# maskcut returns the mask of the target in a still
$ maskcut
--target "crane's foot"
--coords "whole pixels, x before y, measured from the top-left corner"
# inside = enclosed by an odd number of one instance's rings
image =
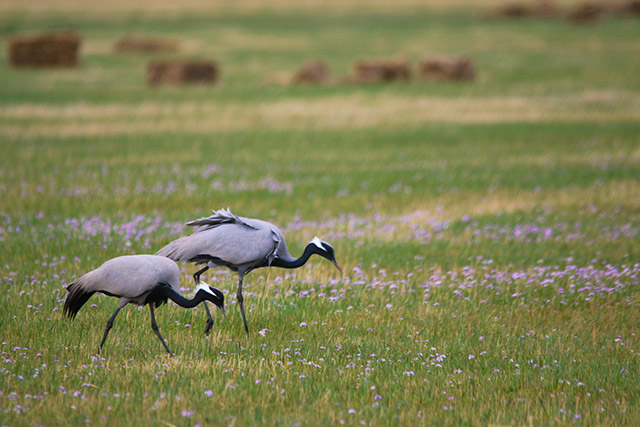
[[[206,336],[209,336],[211,330],[214,324],[214,321],[211,319],[207,319],[206,325],[204,331]]]

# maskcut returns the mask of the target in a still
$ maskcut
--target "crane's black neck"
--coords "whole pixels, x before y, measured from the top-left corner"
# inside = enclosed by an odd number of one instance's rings
[[[197,292],[193,299],[187,299],[177,292],[169,285],[165,285],[160,288],[159,292],[180,306],[186,308],[194,308],[199,304],[207,299],[203,292]]]
[[[318,253],[319,250],[315,244],[308,244],[303,253],[299,258],[295,259],[294,258],[288,259],[279,258],[277,257],[272,261],[271,266],[291,269],[298,268],[305,264],[313,253]]]

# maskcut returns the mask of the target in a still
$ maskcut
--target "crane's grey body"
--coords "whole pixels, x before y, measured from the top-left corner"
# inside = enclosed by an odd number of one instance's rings
[[[304,264],[312,253],[318,254],[330,260],[340,269],[335,259],[331,245],[316,238],[307,246],[303,255],[299,258],[294,258],[289,254],[283,234],[279,228],[267,221],[235,216],[227,208],[215,212],[212,216],[191,221],[186,224],[195,228],[193,234],[181,237],[170,243],[159,251],[157,255],[165,256],[176,261],[187,261],[206,266],[194,274],[194,279],[198,284],[200,275],[209,268],[223,266],[237,272],[239,276],[237,296],[245,329],[248,335],[248,329],[243,304],[242,287],[244,275],[256,268],[271,266],[287,268],[297,268]],[[213,322],[207,309],[209,317],[205,333],[209,332]]]
[[[274,225],[264,221],[236,216],[224,209],[217,212],[211,217],[190,221],[187,225],[195,227],[194,233],[175,240],[159,251],[156,255],[162,255],[177,261],[192,261],[212,267],[225,266],[240,273],[245,274],[255,268],[270,265],[275,258],[293,260],[287,249],[283,233]]]
[[[179,283],[179,269],[176,263],[167,258],[151,255],[131,255],[118,257],[108,260],[96,269],[81,276],[70,288],[70,293],[76,292],[91,293],[99,292],[112,296],[116,296],[120,298],[118,306],[121,308],[130,303],[145,305],[155,286],[160,283],[165,283],[180,294]]]
[[[179,281],[179,269],[176,263],[169,258],[153,255],[130,255],[113,258],[107,261],[98,268],[83,275],[67,288],[68,294],[64,307],[64,314],[73,319],[81,308],[93,294],[97,292],[119,298],[117,309],[109,320],[99,347],[100,351],[116,316],[121,309],[128,304],[149,305],[151,314],[152,328],[164,346],[168,353],[171,353],[160,333],[155,320],[154,307],[158,307],[170,299],[185,308],[190,308],[207,299],[215,303],[224,311],[223,295],[220,291],[200,283],[195,297],[191,300],[187,300],[180,294]]]

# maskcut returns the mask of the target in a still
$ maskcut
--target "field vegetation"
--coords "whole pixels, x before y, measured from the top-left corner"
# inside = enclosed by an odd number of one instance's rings
[[[15,69],[0,55],[0,423],[4,425],[396,425],[636,425],[640,423],[640,243],[640,29],[637,18],[604,17],[591,26],[573,25],[562,19],[482,20],[480,2],[332,1],[322,8],[312,2],[277,1],[269,4],[248,0],[229,6],[166,2],[107,2],[95,7],[69,0],[53,2],[2,2],[0,37],[56,29],[73,29],[83,36],[81,67],[73,69]],[[245,277],[245,303],[251,334],[246,338],[235,299],[236,274],[213,269],[202,278],[225,292],[229,320],[218,314],[211,336],[204,337],[205,309],[184,310],[170,303],[155,312],[159,327],[176,357],[168,357],[150,328],[148,310],[129,306],[120,314],[100,356],[96,354],[105,323],[117,306],[114,298],[94,296],[72,322],[61,315],[67,286],[83,273],[118,255],[155,252],[168,242],[190,231],[183,223],[227,206],[238,215],[266,219],[281,227],[295,256],[315,234],[334,245],[344,276],[319,257],[298,270],[262,269]],[[335,75],[347,75],[356,59],[405,56],[414,64],[427,55],[466,55],[474,60],[479,77],[471,83],[437,83],[414,80],[408,83],[287,86],[273,84],[273,76],[293,71],[313,57],[326,61]],[[159,56],[217,60],[223,77],[215,86],[149,89],[145,83],[145,64]],[[127,33],[177,40],[182,52],[169,54],[114,54],[111,45]],[[194,266],[181,263],[183,294],[192,295]]]

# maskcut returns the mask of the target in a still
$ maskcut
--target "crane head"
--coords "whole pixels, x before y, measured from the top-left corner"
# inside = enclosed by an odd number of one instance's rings
[[[342,270],[338,264],[335,255],[333,247],[328,243],[321,240],[315,236],[309,244],[315,246],[313,252],[327,259],[334,264],[334,265],[342,274]]]
[[[203,297],[217,306],[221,311],[225,317],[227,317],[226,312],[224,308],[224,294],[219,290],[210,286],[204,282],[200,282],[196,288],[196,294],[202,292],[203,292]]]

